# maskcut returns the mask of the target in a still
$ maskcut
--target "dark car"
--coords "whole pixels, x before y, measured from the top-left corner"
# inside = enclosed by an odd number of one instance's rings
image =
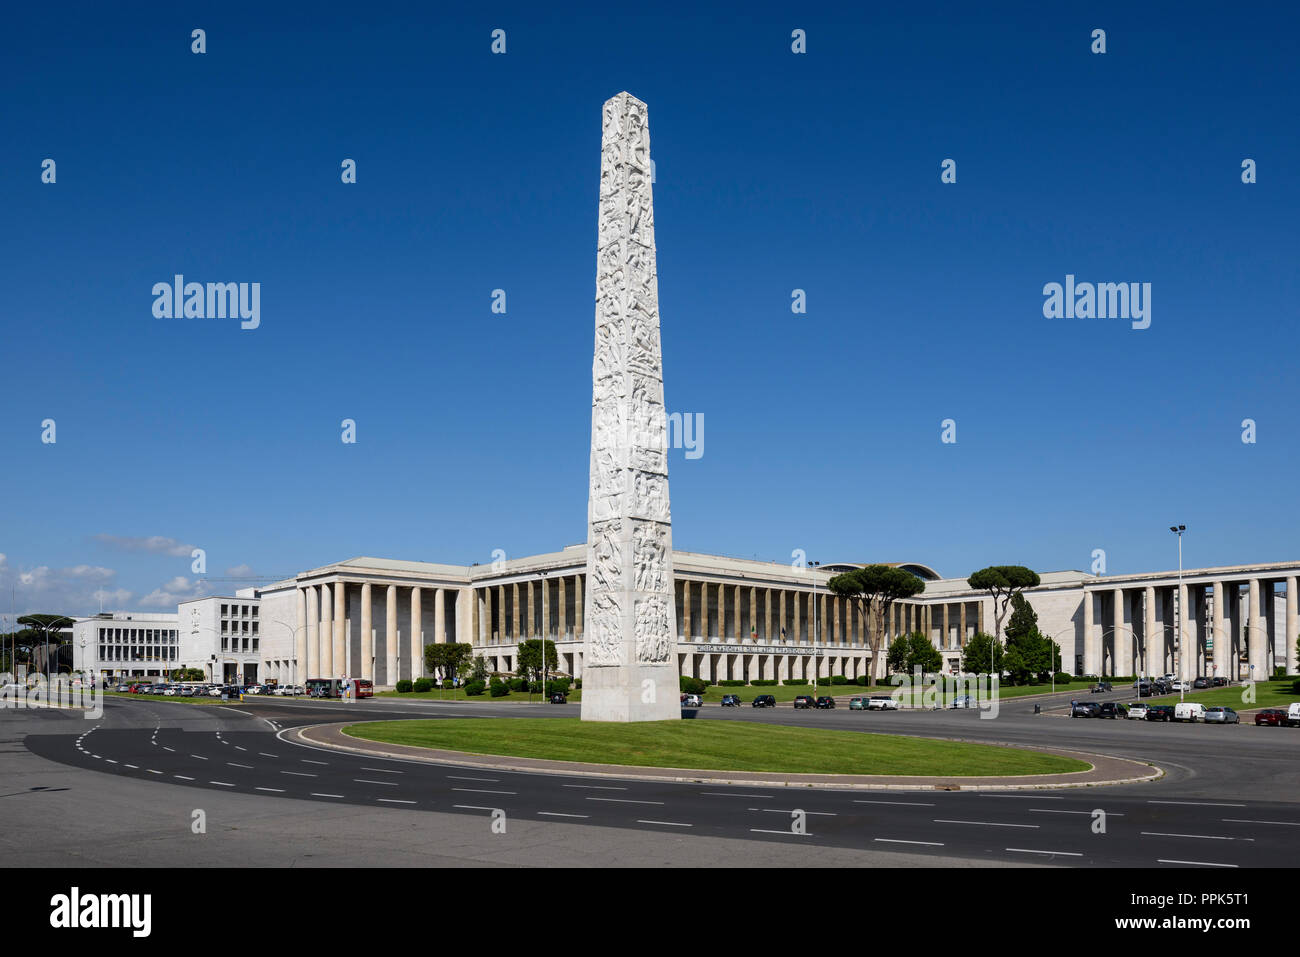
[[[721,701],[721,706],[726,707],[738,707],[741,703],[739,696],[734,694],[725,694]]]
[[[1162,721],[1169,722],[1173,720],[1174,716],[1174,707],[1166,705],[1154,705],[1149,708],[1146,716],[1146,720],[1151,721]]]
[[[763,694],[755,697],[751,703],[752,707],[775,707],[776,703],[775,697],[770,694]]]
[[[1113,691],[1112,686],[1109,682],[1099,681],[1090,688],[1090,693],[1100,693]]]
[[[567,697],[565,693],[556,691],[552,693],[549,698],[549,702],[552,704],[567,704]]]
[[[1205,677],[1201,676],[1194,679],[1193,686],[1194,689],[1204,689],[1210,687],[1210,680]]]
[[[815,699],[809,695],[799,695],[794,698],[793,706],[797,709],[804,709],[813,708],[817,706]]]
[[[1228,685],[1228,681],[1226,677],[1220,676],[1216,676],[1211,679],[1211,687],[1223,687]]]
[[[834,709],[836,705],[834,699],[828,696],[821,696],[816,699],[815,705],[817,709]]]
[[[1287,722],[1287,713],[1284,709],[1268,708],[1257,712],[1255,716],[1255,724],[1258,726],[1264,725],[1282,727],[1286,726]]]
[[[1097,717],[1102,718],[1109,718],[1113,719],[1126,717],[1127,711],[1126,707],[1122,704],[1111,702],[1105,702],[1100,705],[1098,712]]]
[[[1098,704],[1091,702],[1075,702],[1072,707],[1070,716],[1073,718],[1089,718],[1099,716],[1100,708]]]

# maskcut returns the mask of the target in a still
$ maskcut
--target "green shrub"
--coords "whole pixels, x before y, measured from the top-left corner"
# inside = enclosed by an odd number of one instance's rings
[[[399,693],[408,693],[412,691],[412,682],[407,679],[402,679],[396,682],[396,691]]]
[[[703,680],[687,676],[680,676],[679,681],[679,690],[681,693],[696,694],[703,694],[707,689],[707,683]]]
[[[1066,683],[1074,680],[1073,676],[1063,672],[1059,672],[1055,674],[1055,681],[1058,683]]]
[[[570,689],[570,682],[568,678],[559,678],[546,681],[546,694],[558,693],[568,694]]]
[[[849,683],[849,679],[843,675],[836,675],[831,677],[830,684],[837,685],[845,685]]]
[[[574,686],[575,688],[580,690],[582,687],[582,679],[575,679]]]
[[[759,687],[763,687],[776,686],[779,682],[775,679],[755,679],[750,682],[750,686]]]
[[[807,686],[809,683],[807,679],[790,679],[782,682],[783,685],[788,686]]]
[[[484,694],[486,686],[482,680],[475,679],[469,682],[464,686],[464,691],[467,696],[480,696]]]
[[[434,683],[432,679],[426,678],[420,678],[414,681],[413,690],[418,693],[421,692],[428,692],[434,690]]]
[[[718,681],[719,686],[728,687],[741,687],[745,685],[744,680],[730,679]]]
[[[868,686],[870,683],[870,677],[867,675],[860,675],[855,681],[856,684],[862,686]]]
[[[516,692],[527,692],[529,684],[527,680],[523,678],[513,678],[509,680],[508,690]]]
[[[509,694],[511,689],[505,682],[497,678],[493,678],[490,683],[489,688],[491,697],[496,698],[505,696]]]

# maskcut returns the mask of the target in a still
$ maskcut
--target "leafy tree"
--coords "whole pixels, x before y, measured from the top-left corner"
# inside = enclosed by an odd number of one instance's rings
[[[1012,612],[1005,629],[1005,637],[1009,645],[1020,637],[1038,633],[1038,617],[1031,604],[1021,593],[1017,592],[1011,596]]]
[[[854,600],[865,614],[868,625],[868,642],[874,661],[879,659],[885,629],[884,625],[888,611],[895,601],[912,597],[924,591],[925,583],[920,578],[897,566],[873,564],[834,576],[828,582],[829,589],[836,594]]]
[[[961,667],[963,672],[976,674],[983,673],[990,673],[990,662],[992,663],[993,673],[1000,674],[1003,669],[1004,650],[1001,643],[994,637],[982,632],[974,635],[964,647]]]
[[[995,637],[1002,636],[1002,621],[1013,596],[1025,588],[1035,587],[1040,584],[1040,578],[1037,573],[1024,566],[990,566],[973,573],[968,579],[968,583],[973,590],[989,592],[994,601],[995,629]]]
[[[909,673],[919,666],[923,673],[933,673],[942,669],[943,663],[942,655],[929,639],[919,632],[895,638],[891,643],[888,650],[886,660],[889,670],[893,673]]]
[[[432,675],[450,678],[459,674],[463,664],[469,661],[474,653],[470,643],[431,643],[424,646],[424,657],[426,669]]]
[[[459,677],[468,678],[486,685],[488,670],[485,658],[481,654],[474,657],[471,663],[468,659],[461,664]]]
[[[518,663],[517,674],[530,680],[541,681],[543,674],[543,641],[545,650],[545,670],[553,674],[558,668],[558,657],[554,641],[547,639],[524,639],[518,643]]]

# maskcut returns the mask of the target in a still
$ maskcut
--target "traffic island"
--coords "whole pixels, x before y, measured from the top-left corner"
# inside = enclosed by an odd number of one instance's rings
[[[663,722],[631,724],[584,723],[575,719],[456,719],[332,723],[287,731],[290,741],[368,755],[484,769],[695,783],[881,789],[1004,790],[1082,787],[1152,781],[1164,775],[1159,768],[1137,761],[1065,749],[1020,747],[964,741],[735,722]]]

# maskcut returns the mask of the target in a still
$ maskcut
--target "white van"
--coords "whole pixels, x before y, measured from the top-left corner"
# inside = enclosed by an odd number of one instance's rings
[[[1300,702],[1294,702],[1289,705],[1287,714],[1286,723],[1289,726],[1300,726]]]
[[[1204,721],[1205,711],[1204,705],[1198,702],[1180,702],[1175,705],[1173,720],[1178,722],[1185,721],[1189,721],[1195,723],[1197,720]]]

